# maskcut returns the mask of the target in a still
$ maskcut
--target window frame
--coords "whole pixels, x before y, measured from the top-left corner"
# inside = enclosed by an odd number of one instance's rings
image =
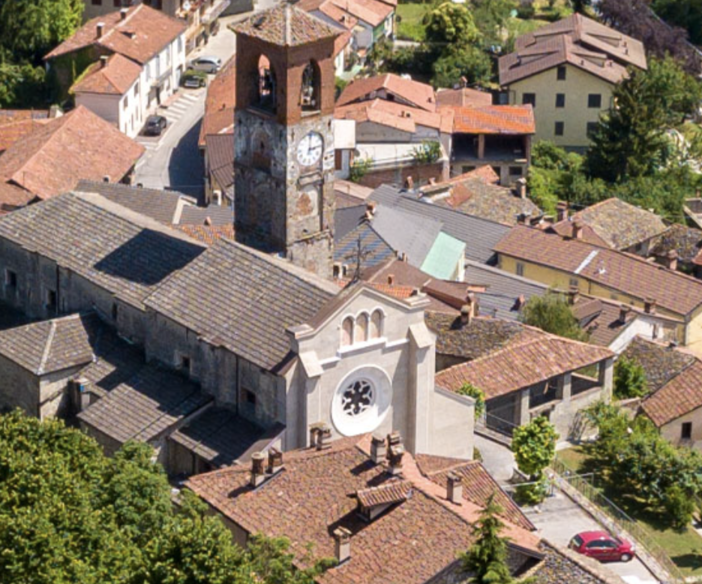
[[[556,121],[554,125],[554,136],[560,137],[564,136],[565,130],[565,122],[563,121]]]
[[[683,422],[681,425],[681,440],[692,440],[692,422]]]
[[[559,81],[563,81],[567,80],[567,68],[565,65],[561,65],[557,67],[557,80]]]
[[[522,105],[531,105],[533,109],[534,108],[536,107],[536,93],[530,92],[526,93],[522,93]]]
[[[588,94],[588,105],[587,107],[591,109],[601,109],[602,107],[602,95],[600,94]],[[592,105],[593,98],[597,98],[597,105]]]
[[[555,107],[559,109],[565,108],[566,100],[566,94],[564,93],[558,93],[557,92],[556,97]]]

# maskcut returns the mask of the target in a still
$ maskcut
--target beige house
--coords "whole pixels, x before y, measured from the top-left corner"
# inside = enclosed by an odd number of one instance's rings
[[[533,105],[536,119],[536,139],[551,141],[566,148],[583,149],[589,145],[589,134],[595,127],[601,114],[612,108],[612,93],[614,86],[627,77],[627,67],[647,68],[643,43],[579,14],[567,18],[522,36],[515,41],[515,51],[499,59],[500,84],[506,91],[509,104]]]

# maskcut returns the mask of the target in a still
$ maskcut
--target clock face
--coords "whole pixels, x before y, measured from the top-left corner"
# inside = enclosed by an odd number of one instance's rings
[[[315,132],[310,132],[300,140],[297,150],[297,159],[300,164],[306,166],[311,166],[317,163],[321,158],[323,151],[323,140],[321,135]]]

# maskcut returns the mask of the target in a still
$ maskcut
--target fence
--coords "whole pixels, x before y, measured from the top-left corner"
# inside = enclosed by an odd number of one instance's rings
[[[614,534],[622,532],[628,533],[644,550],[669,576],[663,583],[677,584],[686,582],[685,577],[678,567],[674,564],[666,552],[656,543],[654,535],[647,529],[638,523],[604,495],[595,485],[596,476],[593,472],[586,475],[572,475],[570,471],[557,457],[551,465],[556,474],[556,484],[565,482],[593,504],[596,508],[602,512],[598,518],[602,521],[607,529]]]

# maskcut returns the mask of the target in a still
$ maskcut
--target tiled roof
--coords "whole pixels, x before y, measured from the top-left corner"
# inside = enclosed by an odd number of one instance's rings
[[[234,353],[266,369],[273,369],[282,364],[290,350],[288,337],[285,332],[288,327],[303,323],[314,315],[325,302],[339,291],[335,285],[277,258],[271,257],[236,243],[221,239],[200,256],[171,277],[146,301],[146,305],[168,318],[198,334],[207,342],[225,347]]]
[[[207,94],[205,104],[205,113],[202,120],[198,143],[200,147],[204,147],[207,135],[228,134],[233,134],[234,116],[234,110],[236,103],[236,62],[235,58],[230,58],[210,82],[207,88]]]
[[[649,240],[655,236],[662,234],[666,229],[666,225],[660,217],[654,213],[639,208],[614,197],[588,207],[572,216],[571,220],[580,219],[582,223],[591,227],[597,235],[610,247],[621,250]]]
[[[440,182],[432,183],[421,186],[419,190],[424,196],[430,196],[435,193],[444,191],[451,186],[475,179],[481,181],[486,184],[496,185],[500,182],[500,177],[490,165],[485,164],[465,173],[461,174]]]
[[[37,119],[29,118],[24,118],[6,122],[0,121],[0,153],[7,149],[24,136],[30,134],[50,121],[48,118],[41,118]]]
[[[368,101],[355,102],[345,105],[337,106],[334,114],[336,119],[354,120],[358,123],[368,122],[390,127],[405,132],[413,134],[417,132],[417,125],[435,129],[443,133],[451,133],[453,125],[453,110],[445,108],[438,112],[431,111],[381,99],[376,98]]]
[[[446,108],[440,110],[452,110],[454,115],[453,133],[478,134],[522,135],[535,133],[535,122],[533,108],[529,105],[522,106],[506,105],[491,105],[478,107],[466,106],[454,106]]]
[[[252,16],[232,26],[235,33],[242,34],[273,44],[281,46],[299,46],[325,39],[331,39],[341,34],[341,30],[302,10],[287,3],[283,3],[275,7]]]
[[[107,175],[114,182],[121,180],[133,167],[144,152],[144,148],[104,120],[84,107],[80,106],[66,115],[52,120],[17,141],[0,156],[0,180],[14,183],[43,198],[47,198],[72,189],[80,179],[100,180]]]
[[[625,350],[622,355],[634,361],[642,366],[646,376],[649,392],[654,392],[664,386],[672,379],[693,364],[696,360],[694,356],[671,347],[667,347],[655,342],[644,339],[640,337],[635,337]]]
[[[675,250],[678,254],[679,261],[683,263],[694,263],[699,265],[699,255],[702,249],[702,230],[696,228],[692,228],[679,224],[673,224],[662,233],[654,239],[649,249],[649,255],[661,257],[666,257],[671,250]]]
[[[32,202],[36,198],[33,194],[26,190],[8,183],[4,183],[0,182],[0,216],[25,206]]]
[[[395,250],[388,244],[368,222],[364,222],[335,242],[334,253],[334,261],[348,265],[349,270],[355,270],[357,257],[358,243],[360,239],[362,258],[362,268],[367,268],[378,265],[396,256]]]
[[[224,134],[208,135],[205,140],[206,148],[207,172],[214,177],[220,188],[227,190],[233,189],[234,179],[234,138],[233,134]]]
[[[430,85],[402,77],[392,73],[367,78],[357,79],[345,87],[337,102],[337,107],[353,103],[375,99],[374,93],[383,90],[417,107],[430,112],[436,111],[436,100],[434,90]]]
[[[231,223],[230,225],[175,225],[174,227],[185,233],[189,236],[209,246],[221,239],[227,239],[233,241],[235,238],[235,232],[234,227]]]
[[[379,0],[331,0],[336,8],[350,15],[375,27],[381,25],[392,13],[395,7],[392,3]],[[329,12],[328,3],[324,3],[321,9],[325,14]]]
[[[317,579],[321,584],[378,584],[391,582],[395,584],[423,584],[456,563],[458,552],[465,551],[473,540],[471,525],[477,518],[480,507],[467,498],[461,506],[446,502],[444,488],[421,474],[410,454],[403,455],[403,478],[392,477],[383,465],[377,465],[356,444],[358,439],[352,438],[334,441],[330,449],[321,451],[310,449],[285,453],[283,470],[255,489],[249,486],[250,469],[233,467],[193,477],[185,484],[218,511],[250,533],[288,537],[297,565],[305,565],[324,557],[334,557],[333,530],[340,526],[350,530],[351,556],[349,560],[327,571]],[[352,495],[360,491],[392,484],[400,488],[406,481],[412,485],[412,495],[392,505],[379,517],[369,522],[356,513],[357,501]],[[523,527],[507,523],[505,534],[511,538],[510,544],[530,550],[537,548],[538,538]]]
[[[576,371],[599,362],[614,355],[610,350],[600,347],[548,334],[533,328],[529,327],[529,333],[519,340],[513,342],[502,348],[469,362],[456,365],[437,374],[435,381],[436,385],[451,391],[457,391],[465,382],[479,387],[485,394],[487,400],[546,381],[564,373]]]
[[[25,120],[35,120],[48,119],[50,116],[50,110],[28,109],[0,109],[0,125],[3,125]]]
[[[206,207],[191,205],[184,206],[177,222],[180,225],[208,225],[220,227],[225,227],[232,226],[234,221],[234,208],[223,205],[210,204]]]
[[[648,397],[642,401],[641,408],[657,427],[663,426],[682,416],[702,407],[702,362],[696,359],[692,364]]]
[[[542,561],[524,576],[527,582],[529,577],[533,577],[536,583],[541,584],[625,584],[624,580],[612,571],[595,560],[579,554],[566,548],[560,548],[542,540],[540,548],[545,557]]]
[[[143,68],[133,61],[117,53],[109,57],[104,65],[101,60],[88,67],[78,80],[71,88],[71,93],[89,93],[115,95],[124,95],[138,79]]]
[[[488,355],[513,343],[520,343],[533,336],[531,330],[516,322],[498,319],[477,317],[472,320],[470,324],[461,325],[461,316],[431,312],[426,312],[425,321],[428,327],[437,334],[436,343],[436,350],[438,354],[462,358],[466,360],[473,360],[483,356]]]
[[[184,376],[165,370],[154,365],[146,364],[126,380],[114,385],[106,395],[78,414],[80,421],[117,441],[120,445],[129,440],[148,441],[159,436],[163,432],[209,403],[213,398],[202,393],[198,385],[188,380]]]
[[[185,31],[187,24],[169,16],[162,11],[140,3],[127,9],[126,17],[123,18],[120,10],[94,18],[88,21],[70,37],[45,56],[47,60],[94,45],[122,55],[142,65],[148,62]],[[97,23],[105,24],[101,38],[97,36]]]
[[[399,503],[404,501],[411,495],[412,483],[409,481],[401,481],[397,482],[391,482],[378,486],[366,488],[356,491],[355,496],[363,507],[370,508],[381,505]]]
[[[238,462],[247,461],[252,453],[269,448],[271,443],[283,429],[279,426],[275,426],[271,431],[266,431],[228,409],[214,406],[208,409],[170,435],[169,439],[181,445],[216,467],[229,466]]]
[[[170,225],[179,221],[180,215],[185,205],[194,204],[195,200],[181,193],[173,191],[146,188],[100,181],[80,180],[74,189],[74,192],[96,193],[109,200],[142,215]]]
[[[466,106],[479,107],[492,105],[493,100],[491,93],[470,88],[461,88],[457,89],[439,89],[436,94],[436,102],[439,107],[446,106]]]
[[[589,335],[588,339],[590,343],[602,346],[608,346],[638,317],[638,312],[634,310],[629,310],[624,323],[620,318],[621,310],[621,304],[597,298],[580,297],[573,307],[573,314],[579,322],[582,329]]]
[[[560,65],[567,64],[574,66],[613,84],[619,83],[628,76],[626,67],[608,57],[605,52],[594,52],[577,44],[567,35],[561,35],[550,38],[545,38],[530,46],[500,57],[499,62],[499,76],[500,84],[504,86],[554,68]]]
[[[97,195],[67,193],[43,202],[31,205],[0,218],[0,237],[11,241],[25,249],[34,251],[91,282],[133,306],[143,309],[143,300],[170,275],[190,262],[202,252],[204,247],[188,238],[154,221],[136,214]]]
[[[518,37],[515,41],[515,46],[517,50],[525,49],[545,39],[566,35],[575,42],[596,51],[600,51],[607,54],[615,60],[626,65],[632,65],[642,68],[646,68],[646,58],[643,44],[639,41],[623,34],[613,28],[604,25],[579,13],[572,15],[553,23],[544,26]]]
[[[94,359],[92,347],[101,325],[94,314],[82,315],[77,314],[66,317],[33,323],[0,332],[0,354],[36,375],[41,376],[55,372],[88,364]]]
[[[633,255],[599,247],[578,240],[566,239],[524,226],[516,226],[494,248],[496,252],[579,276],[608,288],[642,299],[651,298],[662,308],[681,315],[689,314],[702,303],[702,282],[659,265],[655,265]]]
[[[574,225],[570,218],[548,225],[548,224],[545,225],[545,231],[549,233],[555,233],[564,238],[574,237]],[[599,236],[591,226],[587,224],[582,224],[582,233],[581,238],[584,242],[603,247],[611,247],[603,238]]]
[[[466,243],[466,258],[483,263],[490,261],[494,255],[493,248],[509,230],[507,226],[488,220],[472,216],[444,207],[425,202],[403,192],[398,188],[387,185],[383,185],[374,191],[370,199],[384,205],[394,206],[400,209],[428,219],[439,220],[442,224],[442,231],[455,238]]]

